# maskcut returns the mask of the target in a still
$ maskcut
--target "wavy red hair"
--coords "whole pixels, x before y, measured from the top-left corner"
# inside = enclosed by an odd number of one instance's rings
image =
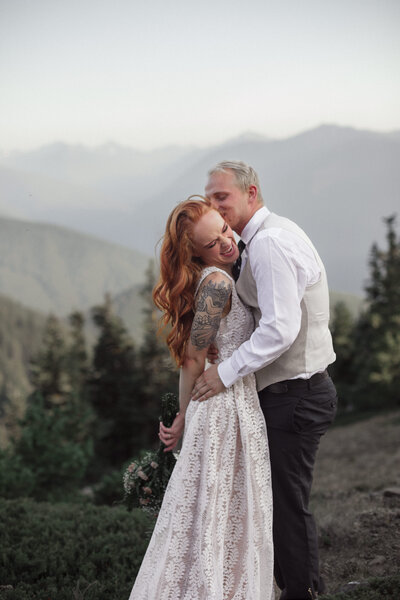
[[[204,266],[200,259],[194,256],[193,227],[200,219],[204,215],[213,209],[204,197],[196,196],[198,200],[190,198],[176,206],[169,216],[167,223],[160,254],[160,275],[159,280],[153,291],[153,298],[156,305],[163,313],[161,321],[161,329],[170,324],[170,330],[166,339],[168,347],[178,366],[182,366],[194,315],[194,297],[199,275]]]

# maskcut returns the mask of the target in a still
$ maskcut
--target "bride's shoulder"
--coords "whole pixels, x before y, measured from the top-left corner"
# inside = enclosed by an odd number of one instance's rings
[[[234,283],[233,278],[225,271],[217,267],[207,267],[201,272],[198,284],[198,289],[206,284],[215,284],[213,285],[226,284],[231,290]]]
[[[224,271],[216,267],[206,267],[202,273],[197,288],[196,297],[206,294],[214,296],[216,294],[230,295],[233,287],[233,279]]]

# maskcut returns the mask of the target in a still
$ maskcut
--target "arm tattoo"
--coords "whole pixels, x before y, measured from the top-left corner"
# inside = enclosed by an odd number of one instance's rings
[[[191,331],[191,342],[196,349],[203,349],[208,347],[214,340],[218,331],[223,312],[231,293],[231,287],[229,283],[225,282],[216,283],[209,281],[200,288],[196,302],[196,310]]]

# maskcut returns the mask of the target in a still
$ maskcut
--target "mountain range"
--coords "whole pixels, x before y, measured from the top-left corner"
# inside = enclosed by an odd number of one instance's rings
[[[96,148],[54,144],[32,151],[0,156],[0,213],[6,216],[34,221],[58,224],[137,250],[146,255],[154,256],[169,212],[176,203],[195,193],[203,193],[207,170],[218,161],[224,159],[240,159],[252,164],[259,173],[264,200],[271,210],[292,219],[305,229],[317,247],[326,265],[331,289],[360,295],[366,280],[369,249],[374,241],[384,245],[385,229],[382,219],[398,211],[400,182],[400,132],[380,133],[330,125],[324,125],[283,140],[275,140],[251,134],[247,134],[210,148],[172,147],[149,152],[142,152],[112,143]]]

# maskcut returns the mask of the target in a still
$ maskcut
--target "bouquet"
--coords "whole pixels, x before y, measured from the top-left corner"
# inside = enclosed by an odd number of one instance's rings
[[[151,452],[146,452],[140,459],[133,462],[128,466],[123,476],[124,493],[124,501],[129,510],[136,507],[140,507],[153,514],[157,514],[160,509],[165,491],[171,474],[176,462],[177,454],[172,452],[164,452],[165,445],[160,441],[159,450]],[[179,409],[179,404],[176,395],[172,393],[165,393],[161,400],[161,414],[160,419],[167,428],[171,426]]]

